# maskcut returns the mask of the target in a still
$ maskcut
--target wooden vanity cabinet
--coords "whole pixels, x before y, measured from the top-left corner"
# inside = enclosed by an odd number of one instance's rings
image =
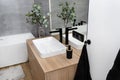
[[[33,79],[34,80],[73,80],[74,78],[74,74],[75,76],[76,69],[79,59],[80,51],[78,51],[75,49],[73,49],[73,57],[72,59],[68,59],[66,58],[66,54],[62,54],[55,56],[47,58],[42,58],[39,56],[39,52],[38,51],[32,42],[32,40],[27,40],[27,45],[29,56],[29,63],[31,72]]]

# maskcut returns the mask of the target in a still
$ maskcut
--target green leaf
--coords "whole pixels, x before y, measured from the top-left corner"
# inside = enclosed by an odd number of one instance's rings
[[[69,6],[68,2],[65,2],[67,7],[68,6]]]
[[[70,7],[69,5],[71,5],[67,3],[69,2],[64,2],[66,3],[60,3],[59,5],[61,9],[61,13],[60,11],[57,15],[57,17],[61,18],[64,22],[66,24],[68,24],[70,21],[70,24],[73,19],[74,21],[75,15],[75,10],[74,6]]]
[[[45,16],[43,14],[41,11],[41,6],[38,4],[34,4],[31,11],[29,12],[25,15],[26,17],[26,21],[32,24],[40,24],[42,26],[48,25],[49,15]]]

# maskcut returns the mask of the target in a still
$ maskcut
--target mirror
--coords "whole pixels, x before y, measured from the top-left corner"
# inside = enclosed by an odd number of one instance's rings
[[[51,12],[50,17],[50,31],[53,31],[57,28],[62,28],[63,32],[64,33],[65,33],[64,23],[63,20],[58,17],[57,16],[58,13],[61,9],[62,8],[58,5],[61,3],[65,3],[66,1],[70,4],[70,8],[73,4],[74,2],[75,4],[74,8],[75,7],[76,18],[76,22],[75,24],[77,24],[77,26],[74,26],[75,27],[79,28],[77,30],[73,30],[77,32],[78,33],[74,33],[74,38],[72,33],[73,32],[69,31],[70,32],[69,36],[69,40],[70,38],[72,43],[73,41],[73,45],[75,43],[75,47],[81,47],[82,49],[81,45],[83,45],[83,41],[85,41],[86,40],[87,30],[88,14],[89,0],[34,0],[36,4],[37,3],[41,3],[42,4],[43,12]],[[79,26],[78,25],[78,23],[81,23],[81,21],[83,21],[82,23],[84,24]],[[68,27],[74,27],[72,26],[74,25],[73,24],[69,24]],[[65,35],[63,34],[62,36],[65,38]],[[52,33],[53,35],[57,33]],[[79,45],[76,46],[76,44],[77,44]],[[84,23],[85,20],[86,23]],[[78,34],[80,35],[75,35]],[[84,40],[83,39],[84,37]]]
[[[84,35],[84,39],[86,39],[85,36],[86,38],[87,30],[87,26],[88,18],[88,14],[89,0],[49,0],[49,5],[50,3],[49,8],[51,13],[50,20],[50,30],[53,30],[57,28],[64,28],[64,23],[62,19],[58,17],[57,16],[58,13],[61,9],[62,8],[58,5],[61,3],[65,3],[66,1],[70,4],[70,8],[72,4],[75,3],[74,8],[75,6],[76,20],[76,24],[75,22],[76,26],[75,27],[79,28],[78,29],[74,31],[78,31],[77,32]],[[81,23],[81,20],[83,25],[78,26],[78,23]],[[73,26],[73,24],[69,24],[68,27],[69,27]],[[86,23],[84,23],[85,20]]]

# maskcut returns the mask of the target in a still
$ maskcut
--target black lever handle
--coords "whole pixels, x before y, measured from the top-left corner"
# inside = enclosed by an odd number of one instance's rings
[[[83,23],[88,23],[85,21],[81,21],[81,25],[83,25]]]

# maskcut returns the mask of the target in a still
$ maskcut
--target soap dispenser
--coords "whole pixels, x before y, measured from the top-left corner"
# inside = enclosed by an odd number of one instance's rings
[[[71,59],[72,57],[72,51],[74,50],[72,50],[70,45],[68,45],[68,47],[66,51],[66,57],[67,59]]]

